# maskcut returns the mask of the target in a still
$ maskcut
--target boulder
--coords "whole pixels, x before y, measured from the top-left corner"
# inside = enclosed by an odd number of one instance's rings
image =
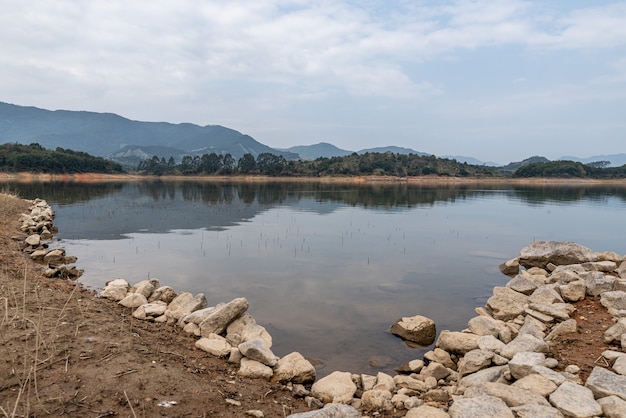
[[[29,236],[23,241],[26,243],[26,244],[32,247],[37,247],[40,245],[41,239],[39,234],[33,234]]]
[[[507,406],[512,407],[530,404],[549,406],[549,404],[544,397],[528,390],[495,382],[489,382],[482,385],[475,385],[470,387],[465,390],[464,396],[470,398],[487,395],[496,397],[503,400]]]
[[[591,390],[596,398],[602,398],[602,397],[614,395],[626,401],[626,376],[619,375],[608,370],[602,367],[594,367],[585,384],[585,386]]]
[[[251,378],[259,378],[269,380],[272,378],[273,374],[272,368],[271,368],[266,365],[254,360],[243,357],[240,362],[240,368],[237,373],[239,376]]]
[[[507,276],[512,277],[516,276],[519,272],[519,268],[520,268],[519,262],[517,258],[515,258],[507,261],[501,264],[500,264],[499,268],[502,273]]]
[[[565,320],[569,319],[571,312],[572,314],[575,310],[574,306],[568,303],[556,303],[546,304],[534,303],[530,303],[529,308],[531,309],[560,320]]]
[[[533,373],[533,367],[543,365],[545,361],[545,356],[543,353],[529,352],[517,352],[511,359],[508,364],[512,376],[516,379],[521,379]]]
[[[186,297],[184,301],[175,305],[175,310],[173,306],[172,306],[178,297],[173,300],[168,306],[168,310],[166,312],[167,316],[176,320],[179,320],[184,317],[197,310],[203,309],[207,307],[207,301],[205,295],[202,293],[200,293],[195,295],[190,298]],[[209,332],[202,335],[204,336],[208,336]],[[220,331],[215,334],[221,333]]]
[[[277,362],[274,368],[274,374],[271,380],[283,383],[289,382],[298,383],[305,383],[314,382],[316,378],[316,371],[313,365],[298,352],[293,352],[286,355]]]
[[[604,416],[608,418],[622,418],[626,417],[626,401],[616,396],[609,396],[602,398],[598,399],[597,402],[601,405]]]
[[[340,403],[330,405],[322,409],[318,410],[300,413],[293,414],[288,416],[287,418],[361,418],[361,415],[358,410],[351,406]]]
[[[461,398],[456,400],[450,407],[448,411],[451,418],[476,418],[480,417],[501,418],[515,418],[512,412],[502,400],[496,397],[486,395],[469,398]]]
[[[530,295],[529,300],[530,303],[548,304],[557,303],[562,303],[563,300],[560,294],[555,290],[554,285],[543,285],[539,287]]]
[[[509,343],[500,351],[500,355],[507,358],[512,359],[516,353],[525,352],[533,352],[544,353],[548,351],[549,347],[543,340],[528,334],[519,334],[514,340]]]
[[[584,299],[586,294],[586,288],[584,280],[576,280],[567,284],[559,286],[559,290],[561,294],[564,301],[571,302],[579,301]]]
[[[433,343],[436,335],[436,327],[433,320],[423,316],[418,315],[411,317],[404,317],[400,319],[391,327],[390,332],[395,335],[400,337],[405,340],[413,342],[419,345],[427,346]]]
[[[140,306],[133,312],[133,317],[140,319],[152,319],[159,316],[163,315],[167,307],[167,305],[163,302],[156,302],[152,303],[148,303]]]
[[[505,321],[510,320],[515,318],[519,315],[523,313],[529,301],[529,297],[508,287],[495,287],[493,290],[493,294],[488,300],[486,305],[493,313],[493,317]]]
[[[557,385],[548,379],[538,374],[530,374],[514,382],[511,386],[515,387],[533,392],[541,396],[546,397],[553,393],[557,389]]]
[[[450,353],[440,348],[434,348],[433,350],[429,351],[424,354],[424,359],[431,361],[438,362],[446,367],[451,369],[456,370],[456,363],[452,359]],[[414,363],[417,360],[413,360]]]
[[[573,319],[569,319],[554,326],[551,331],[549,335],[544,339],[549,342],[554,340],[560,336],[571,333],[575,333],[577,330],[577,322]]]
[[[605,292],[614,290],[615,277],[606,275],[600,272],[592,272],[580,275],[584,278],[586,289],[586,294],[592,296],[598,296]]]
[[[420,371],[420,375],[425,378],[429,377],[433,377],[437,380],[444,379],[451,373],[450,370],[445,367],[441,364],[436,362],[431,362],[425,367]]]
[[[276,366],[278,359],[270,349],[271,348],[267,347],[264,341],[260,339],[255,339],[253,340],[246,341],[238,345],[237,347],[243,356],[253,360],[255,360],[264,364],[271,367]]]
[[[129,285],[124,279],[116,279],[106,283],[106,285],[102,291],[100,292],[100,296],[109,299],[116,301],[122,300],[126,295],[128,291]]]
[[[487,382],[495,382],[501,379],[504,373],[504,372],[508,370],[508,366],[504,365],[500,366],[496,366],[481,370],[475,373],[466,376],[461,379],[459,383],[459,388],[463,389],[475,385],[481,385]]]
[[[473,373],[482,369],[489,366],[494,355],[494,351],[479,349],[468,351],[458,363],[458,370],[461,376]]]
[[[441,409],[432,406],[426,405],[421,405],[417,407],[410,409],[405,416],[405,418],[448,418],[451,416]]]
[[[155,289],[152,293],[148,299],[149,302],[153,302],[159,300],[169,304],[175,299],[177,295],[173,288],[169,286],[162,286]]]
[[[436,342],[436,347],[451,353],[458,354],[464,354],[467,352],[478,348],[478,340],[480,336],[471,333],[455,332],[443,330]]]
[[[324,403],[347,403],[351,402],[357,389],[356,385],[352,380],[352,375],[348,372],[336,371],[314,383],[311,389],[311,392],[313,396],[319,399]]]
[[[230,355],[231,351],[231,346],[224,338],[214,334],[208,337],[203,337],[196,341],[195,346],[200,349],[214,356],[219,357],[225,357]]]
[[[63,259],[65,256],[65,250],[63,249],[55,249],[50,251],[44,256],[43,260],[45,263],[57,265],[57,266],[62,264]]]
[[[478,340],[479,349],[491,351],[493,357],[493,353],[499,353],[500,351],[505,345],[502,341],[491,335],[484,335],[486,336],[481,336]],[[470,353],[476,350],[472,350],[465,355]]]
[[[272,348],[272,337],[263,326],[257,324],[254,318],[249,313],[245,313],[233,321],[226,329],[226,339],[234,345],[238,345],[243,342],[254,339],[261,339],[265,341],[267,347]]]
[[[571,417],[581,418],[598,416],[602,413],[602,409],[599,403],[595,401],[592,391],[586,387],[569,382],[565,382],[557,388],[549,397],[550,403],[565,415]]]
[[[510,408],[515,414],[516,418],[564,418],[564,415],[557,409],[549,406],[535,405],[525,405],[521,406]]]
[[[537,283],[528,277],[522,275],[518,275],[509,281],[506,286],[520,293],[524,294],[528,296],[532,294],[537,288]]]
[[[132,286],[129,290],[130,293],[139,293],[144,295],[148,300],[156,287],[158,287],[158,279],[152,279],[150,280],[143,280],[139,282]],[[157,285],[155,288],[155,280]]]
[[[221,334],[232,322],[246,312],[249,306],[248,302],[246,298],[237,298],[223,305],[218,305],[214,311],[205,319],[200,323],[201,335],[213,333]]]
[[[468,321],[468,327],[471,332],[480,336],[491,335],[498,338],[500,332],[501,326],[498,321],[490,317],[484,316],[478,316],[473,318]]]
[[[123,299],[118,302],[122,306],[130,308],[137,308],[140,306],[147,304],[147,300],[144,295],[132,293],[127,295]]]
[[[600,302],[606,309],[622,310],[626,310],[626,292],[622,291],[608,291],[602,293]]]
[[[530,245],[522,249],[518,257],[520,265],[527,268],[536,267],[544,268],[550,263],[557,265],[564,265],[582,263],[593,261],[597,261],[598,257],[596,253],[588,248],[572,242],[540,241],[535,241]]]
[[[609,344],[614,341],[621,342],[621,336],[626,333],[626,318],[620,318],[615,324],[605,331],[604,336],[604,341]]]
[[[370,410],[383,411],[389,411],[393,409],[393,406],[391,402],[392,397],[392,393],[387,390],[383,390],[373,389],[363,392],[361,398],[363,407]]]

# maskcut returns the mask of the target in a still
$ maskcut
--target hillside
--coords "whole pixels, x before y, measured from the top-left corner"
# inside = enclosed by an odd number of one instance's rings
[[[37,143],[46,148],[53,149],[60,147],[85,152],[96,156],[114,158],[120,151],[126,153],[125,147],[132,146],[133,152],[139,155],[144,154],[153,155],[154,151],[166,153],[157,156],[167,158],[173,156],[170,149],[161,149],[153,147],[164,147],[173,148],[190,155],[200,155],[213,152],[223,155],[229,153],[235,158],[239,158],[248,153],[256,156],[262,153],[271,153],[280,155],[287,159],[297,158],[296,154],[275,150],[235,130],[216,125],[200,126],[188,123],[174,124],[163,122],[143,122],[130,120],[115,114],[78,111],[57,110],[53,111],[31,107],[26,107],[0,102],[0,143],[15,142],[23,144]]]
[[[321,157],[324,158],[340,157],[349,155],[354,152],[342,149],[341,149],[332,144],[322,142],[317,144],[295,146],[282,150],[298,154],[302,160],[313,160]]]

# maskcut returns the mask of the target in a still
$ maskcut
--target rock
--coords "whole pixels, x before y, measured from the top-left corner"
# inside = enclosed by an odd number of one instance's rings
[[[318,398],[325,403],[347,403],[351,401],[356,392],[357,388],[352,379],[351,373],[336,371],[322,378],[313,384],[311,391],[312,395]]]
[[[478,340],[479,349],[484,350],[488,350],[492,352],[492,358],[494,353],[499,353],[500,351],[505,345],[503,342],[491,335],[484,335],[486,336],[481,336]],[[471,351],[467,353],[469,354],[471,352]]]
[[[500,264],[499,268],[502,273],[507,276],[512,277],[516,276],[519,272],[519,268],[520,268],[519,262],[517,258],[513,258],[501,264]]]
[[[129,284],[123,279],[116,279],[109,282],[107,282],[104,288],[100,293],[101,297],[116,301],[120,301],[126,297],[129,288]]]
[[[451,418],[482,418],[486,417],[495,418],[514,418],[513,413],[501,399],[491,396],[478,396],[471,398],[462,398],[455,401],[450,407],[448,411]]]
[[[320,410],[306,412],[289,415],[287,418],[361,418],[361,415],[358,410],[351,406],[339,403],[330,405]]]
[[[603,260],[605,261],[601,261],[591,262],[582,263],[582,267],[586,270],[590,271],[613,272],[617,268],[617,264],[613,261]]]
[[[459,388],[466,388],[475,385],[481,385],[487,382],[494,382],[498,380],[502,377],[504,372],[508,370],[508,366],[502,365],[504,366],[497,366],[488,368],[466,376],[461,379],[459,383]]]
[[[621,375],[626,375],[626,355],[617,358],[613,364],[612,369],[617,373]]]
[[[163,315],[167,307],[166,302],[160,302],[149,303],[142,305],[136,309],[133,313],[133,317],[140,319],[151,319]]]
[[[44,249],[45,250],[37,250],[33,252],[30,254],[30,258],[35,261],[43,261],[44,258],[48,251]]]
[[[525,313],[529,316],[531,316],[536,319],[544,323],[550,323],[554,321],[554,317],[545,314],[538,311],[532,310],[534,309],[527,308],[526,310],[525,308]]]
[[[597,402],[601,405],[602,409],[603,415],[608,418],[626,418],[626,401],[616,396],[613,395],[598,399]]]
[[[608,291],[601,294],[601,299],[600,301],[603,306],[608,309],[622,310],[626,310],[626,292],[622,291]]]
[[[615,278],[611,276],[607,276],[600,272],[590,272],[592,273],[582,274],[580,275],[585,278],[586,294],[592,296],[597,296],[603,293],[603,292],[612,291],[614,286]]]
[[[63,249],[55,249],[50,251],[45,255],[43,259],[45,263],[57,265],[61,265],[64,257],[65,257],[65,250]]]
[[[373,389],[377,382],[377,380],[376,376],[361,374],[361,379],[362,387],[363,391],[365,391]]]
[[[272,337],[263,326],[257,324],[254,318],[249,313],[245,313],[233,321],[226,329],[226,339],[234,345],[237,345],[245,341],[256,339],[262,339],[265,343],[267,347],[272,348]]]
[[[206,307],[201,309],[196,310],[182,317],[180,321],[183,323],[192,323],[198,325],[208,317],[217,307]],[[233,341],[229,340],[229,343],[233,344]]]
[[[546,378],[554,383],[558,386],[565,382],[566,378],[564,374],[556,372],[544,366],[537,365],[532,367],[532,372],[540,375]]]
[[[581,280],[577,280],[569,283],[565,285],[560,285],[559,290],[564,300],[568,302],[574,302],[579,301],[584,299],[586,294],[586,289],[585,282]]]
[[[122,306],[130,308],[137,308],[140,306],[147,304],[147,299],[142,294],[131,293],[118,302]]]
[[[198,325],[190,322],[186,324],[183,328],[184,333],[192,334],[196,336],[200,336],[200,332],[199,327]],[[162,317],[156,317],[159,318],[166,316],[164,315],[160,316]]]
[[[424,361],[417,359],[416,359],[405,363],[395,370],[398,371],[396,372],[408,374],[413,373],[419,373],[424,366]]]
[[[229,363],[239,364],[240,363],[243,356],[237,347],[232,347],[230,353],[228,360]],[[198,332],[199,334],[199,329]]]
[[[531,352],[517,352],[511,359],[508,364],[508,366],[512,376],[516,379],[521,379],[529,375],[534,373],[533,368],[536,366],[541,366],[545,361],[545,356],[543,353]]]
[[[404,317],[400,319],[391,327],[390,332],[395,335],[401,338],[415,343],[420,345],[427,346],[433,343],[436,335],[436,328],[435,323],[432,319],[419,315],[411,317]]]
[[[520,265],[527,268],[534,267],[538,267],[545,268],[549,262],[558,265],[564,265],[588,262],[591,261],[597,261],[598,257],[596,253],[589,249],[576,243],[570,242],[540,241],[535,241],[530,245],[522,249],[518,257]]]
[[[548,345],[541,339],[535,337],[529,334],[521,334],[499,351],[501,356],[511,359],[516,353],[523,352],[533,352],[544,353],[548,351],[549,349]]]
[[[188,315],[193,312],[207,307],[207,301],[205,296],[203,293],[195,294],[192,298],[186,300],[186,301],[176,305],[176,309],[172,309],[172,305],[177,298],[174,299],[168,306],[168,310],[166,311],[166,315],[171,318],[178,320]],[[204,336],[208,336],[209,332],[202,335]],[[222,332],[216,332],[217,335]]]
[[[246,416],[250,416],[256,418],[264,418],[264,415],[262,411],[260,410],[249,410],[244,413]]]
[[[148,299],[148,302],[161,301],[165,302],[165,303],[169,304],[175,299],[177,295],[173,288],[169,286],[162,286],[155,289],[154,290],[151,295]]]
[[[528,390],[495,382],[489,382],[482,385],[475,385],[466,389],[464,396],[470,398],[487,395],[496,397],[503,400],[507,406],[511,407],[531,404],[549,406],[549,404],[544,397]]]
[[[538,320],[531,315],[527,315],[524,320],[524,323],[520,329],[518,334],[529,334],[534,336],[539,339],[544,339],[546,327],[544,323]]]
[[[185,304],[192,300],[194,296],[191,292],[182,292],[176,296],[168,305],[168,309],[165,314],[169,317],[171,317],[171,312],[175,311]],[[175,318],[178,319],[180,318]]]
[[[155,288],[154,280],[156,280],[157,286],[159,280],[153,279],[151,280],[144,280],[139,282],[132,286],[129,290],[130,293],[139,293],[145,296],[147,300],[151,295]]]
[[[245,357],[241,359],[239,371],[237,373],[239,376],[251,378],[259,378],[269,380],[272,378],[273,374],[272,368],[269,367],[257,361],[249,359]]]
[[[530,374],[514,382],[511,386],[515,387],[533,392],[544,397],[546,397],[557,389],[557,385],[548,379],[538,374]]]
[[[513,319],[524,312],[529,300],[528,296],[518,292],[508,287],[495,287],[493,290],[493,294],[488,300],[486,305],[493,313],[494,318],[505,321]]]
[[[405,416],[405,418],[448,418],[451,416],[443,410],[427,405],[422,405],[415,408],[410,409]]]
[[[424,358],[429,361],[433,361],[441,364],[446,367],[451,369],[456,370],[456,363],[452,359],[450,353],[440,348],[434,348],[434,349],[424,354]],[[414,366],[418,366],[416,362]]]
[[[482,336],[487,335],[491,335],[497,338],[500,332],[501,327],[497,320],[490,317],[482,316],[478,316],[473,318],[468,321],[468,327],[471,332],[477,335]]]
[[[464,354],[467,352],[478,348],[478,342],[479,336],[471,333],[455,332],[443,330],[436,342],[436,347],[451,353],[460,354]]]
[[[517,418],[564,418],[564,415],[557,409],[550,406],[534,405],[524,405],[520,406],[511,408]]]
[[[283,383],[289,382],[300,383],[305,383],[314,382],[316,378],[316,371],[313,365],[298,352],[293,352],[286,355],[277,362],[274,368],[274,375],[272,378],[273,381],[277,381]]]
[[[602,414],[602,409],[600,404],[595,401],[592,391],[585,387],[569,382],[564,382],[558,389],[549,396],[550,403],[558,409],[565,415],[572,417],[592,417]]]
[[[573,319],[569,319],[554,326],[549,335],[544,339],[549,342],[554,340],[560,336],[565,335],[571,333],[575,333],[577,330],[577,322]]]
[[[225,357],[230,355],[231,349],[230,345],[224,338],[217,335],[213,335],[209,337],[203,337],[196,341],[195,346],[200,349],[214,356],[219,357]]]
[[[529,302],[532,303],[546,304],[559,303],[563,303],[563,300],[560,294],[555,290],[553,285],[543,285],[535,290],[529,297]]]
[[[585,384],[585,386],[591,390],[596,398],[601,398],[607,396],[615,395],[624,400],[626,400],[626,376],[621,376],[601,367],[594,367]]]
[[[506,286],[518,292],[528,296],[532,294],[537,288],[537,283],[525,276],[519,275],[509,281]]]
[[[41,240],[40,235],[36,234],[31,234],[33,235],[28,236],[24,241],[26,244],[32,247],[38,247],[40,244]]]
[[[377,381],[373,389],[382,390],[387,390],[391,392],[395,392],[395,383],[392,376],[382,372],[378,372],[376,377]]]
[[[234,320],[238,318],[247,311],[249,305],[246,298],[236,298],[224,305],[216,307],[216,310],[209,315],[201,324],[200,322],[201,335],[205,335],[207,333],[216,333],[221,334]]]
[[[615,324],[605,331],[604,336],[604,341],[607,343],[611,343],[615,341],[621,342],[621,336],[626,333],[626,318],[620,318]]]
[[[428,389],[424,381],[416,379],[412,377],[404,375],[397,375],[392,378],[398,388],[406,388],[414,391],[420,392],[424,392]]]
[[[561,320],[565,320],[569,319],[569,316],[575,309],[571,304],[567,303],[556,303],[546,304],[530,303],[529,308]]]
[[[278,359],[270,349],[266,345],[264,341],[259,339],[252,340],[246,341],[238,345],[238,348],[242,355],[250,359],[258,361],[268,366],[272,367],[277,364]],[[202,324],[199,326],[202,327]]]
[[[472,350],[466,353],[463,358],[459,361],[458,370],[461,376],[473,373],[482,369],[490,365],[492,357],[494,356],[494,352],[492,351],[480,349],[475,349],[477,350]]]
[[[450,370],[445,367],[441,364],[436,362],[431,362],[425,367],[421,370],[420,375],[424,376],[424,378],[431,376],[435,378],[438,382],[440,379],[444,379],[450,374]]]
[[[361,398],[363,406],[367,409],[371,410],[382,411],[389,411],[393,409],[393,406],[391,402],[392,397],[392,393],[387,390],[380,390],[375,389],[366,391],[362,394]]]

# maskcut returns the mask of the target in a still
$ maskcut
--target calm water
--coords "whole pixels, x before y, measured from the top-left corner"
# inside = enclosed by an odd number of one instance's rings
[[[68,183],[12,185],[24,198],[45,197],[55,207],[62,246],[79,258],[77,266],[86,270],[81,282],[98,289],[111,279],[121,277],[133,283],[153,276],[176,289],[205,294],[210,305],[244,296],[250,301],[250,313],[273,335],[276,355],[297,351],[310,358],[320,360],[318,370],[321,376],[335,370],[374,373],[379,370],[388,371],[426,351],[409,347],[387,331],[400,316],[425,315],[435,320],[438,329],[463,330],[475,307],[484,305],[494,285],[504,285],[508,279],[499,273],[498,266],[534,240],[572,240],[598,251],[613,251],[626,255],[626,189],[617,187],[482,187],[352,186],[308,184],[224,184],[185,182],[148,182],[87,185]]]

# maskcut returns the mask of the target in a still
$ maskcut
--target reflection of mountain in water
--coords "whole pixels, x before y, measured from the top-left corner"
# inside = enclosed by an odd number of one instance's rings
[[[575,202],[579,200],[604,201],[610,196],[626,200],[626,188],[617,186],[591,186],[581,187],[481,186],[480,190],[473,186],[426,187],[404,184],[353,185],[310,183],[235,183],[150,181],[131,183],[48,183],[12,184],[11,188],[26,198],[43,197],[55,206],[59,215],[57,223],[64,237],[83,239],[118,239],[127,234],[142,232],[160,233],[175,229],[195,229],[222,230],[251,219],[270,208],[277,206],[289,207],[297,211],[328,214],[344,206],[394,211],[434,205],[441,202],[453,202],[492,196],[498,194],[531,205],[539,205],[545,202]]]

